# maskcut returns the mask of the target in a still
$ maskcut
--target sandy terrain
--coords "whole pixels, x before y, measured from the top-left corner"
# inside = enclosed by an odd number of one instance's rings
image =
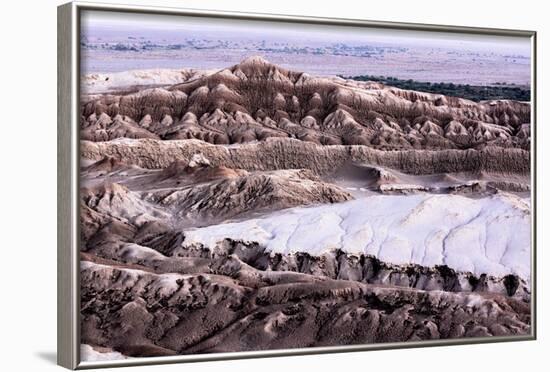
[[[85,360],[97,360],[207,353],[526,334],[530,333],[531,297],[530,103],[510,101],[473,102],[459,98],[398,89],[380,84],[314,76],[282,68],[256,56],[233,66],[212,71],[123,72],[85,77],[81,106],[81,181],[80,200],[82,355]]]

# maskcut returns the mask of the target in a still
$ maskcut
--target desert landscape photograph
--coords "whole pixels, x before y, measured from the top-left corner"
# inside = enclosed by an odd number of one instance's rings
[[[82,13],[80,36],[79,168],[80,310],[81,360],[86,361],[445,340],[462,340],[532,334],[532,139],[532,58],[530,38],[406,30],[89,10]]]

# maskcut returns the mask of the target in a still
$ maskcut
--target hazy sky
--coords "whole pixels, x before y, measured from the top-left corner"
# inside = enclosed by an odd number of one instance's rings
[[[427,47],[439,47],[465,50],[515,54],[530,56],[531,45],[529,38],[479,35],[471,35],[452,33],[381,29],[371,28],[288,23],[179,16],[92,11],[84,11],[81,22],[83,34],[87,36],[99,31],[119,31],[127,33],[144,34],[151,31],[180,32],[186,36],[196,34],[198,38],[203,35],[223,37],[225,39],[258,39],[290,41],[294,40],[330,43],[340,42],[353,43],[379,43],[397,46],[413,47],[418,44]]]
[[[434,82],[451,82],[483,85],[504,82],[511,84],[529,85],[531,80],[530,58],[531,48],[530,38],[464,34],[460,33],[419,31],[285,22],[275,22],[221,18],[163,15],[123,12],[83,11],[81,21],[81,35],[87,44],[81,63],[83,73],[120,71],[159,68],[181,68],[218,69],[231,66],[250,56],[260,55],[274,63],[287,68],[323,76],[343,75],[348,76],[371,74]],[[133,51],[112,46],[118,43],[137,46]],[[149,41],[155,46],[149,49],[143,46]],[[186,44],[194,38],[193,45]],[[169,45],[179,45],[175,49]]]

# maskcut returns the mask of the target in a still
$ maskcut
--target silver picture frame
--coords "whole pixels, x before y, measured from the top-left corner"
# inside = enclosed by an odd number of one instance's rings
[[[58,121],[57,194],[57,360],[59,365],[71,369],[80,369],[223,360],[300,355],[324,353],[336,353],[390,349],[535,340],[537,327],[536,309],[537,305],[537,263],[536,259],[537,225],[536,211],[537,199],[536,155],[537,125],[536,121],[537,79],[537,35],[536,31],[388,22],[352,19],[325,18],[297,16],[156,7],[119,5],[76,1],[59,6],[57,27],[58,41]],[[531,322],[531,334],[518,336],[500,336],[445,340],[357,345],[278,350],[239,352],[130,359],[117,361],[80,362],[80,329],[79,244],[79,130],[79,93],[80,61],[79,40],[81,11],[92,10],[132,13],[140,13],[248,20],[273,21],[285,23],[299,23],[356,27],[393,29],[417,31],[441,31],[466,34],[478,34],[500,36],[518,36],[530,38],[532,51],[531,76],[531,121],[532,125],[531,156],[531,196],[532,200],[531,227]]]

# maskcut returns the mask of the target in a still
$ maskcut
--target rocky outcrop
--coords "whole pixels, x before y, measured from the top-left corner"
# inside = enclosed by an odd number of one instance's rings
[[[250,270],[250,274],[233,277],[210,274],[158,274],[144,271],[94,263],[86,260],[82,262],[81,283],[82,342],[134,357],[276,349],[321,346],[428,340],[451,338],[525,334],[530,330],[530,312],[528,304],[508,296],[454,293],[439,291],[427,291],[371,285],[351,280],[337,280],[298,273],[261,272]]]
[[[122,138],[198,139],[215,144],[229,144],[261,141],[271,137],[285,137],[325,145],[364,145],[383,150],[424,149],[463,149],[489,146],[530,148],[530,104],[503,100],[477,103],[459,98],[427,93],[402,90],[377,84],[352,82],[342,79],[318,78],[281,68],[258,57],[253,57],[227,69],[212,73],[189,73],[180,77],[183,82],[168,87],[147,89],[132,93],[83,96],[81,106],[81,139],[100,141]]]
[[[82,208],[90,212],[82,215],[84,225],[90,225],[100,215],[104,215],[106,220],[114,218],[119,222],[130,224],[138,228],[150,221],[161,221],[167,223],[171,220],[177,221],[178,226],[194,226],[220,222],[230,218],[242,217],[296,206],[340,202],[353,199],[348,192],[337,186],[323,181],[309,170],[282,170],[266,172],[250,172],[218,166],[212,166],[206,158],[196,155],[187,163],[175,162],[163,170],[149,170],[123,166],[112,158],[105,158],[85,168],[83,182],[86,186],[81,189]]]
[[[231,276],[245,275],[248,265],[260,271],[292,271],[317,276],[420,289],[462,292],[475,291],[514,296],[527,300],[530,296],[529,282],[529,205],[519,197],[507,194],[476,200],[458,196],[374,197],[331,205],[327,204],[349,200],[351,196],[338,188],[321,182],[304,171],[279,171],[268,174],[264,173],[225,177],[173,189],[162,187],[158,190],[132,191],[123,185],[103,183],[81,190],[81,232],[83,241],[82,252],[121,264],[134,265],[143,270],[165,273],[212,273]],[[314,207],[290,209],[273,214],[275,210],[292,206],[318,204]],[[231,217],[241,219],[230,223],[225,220]],[[509,282],[517,284],[511,290]],[[177,177],[169,181],[177,184]],[[162,176],[165,171],[155,171]]]
[[[158,71],[99,74],[83,79],[80,113],[80,300],[82,356],[88,360],[312,347],[475,337],[525,335],[531,332],[531,202],[527,194],[530,189],[530,104],[503,100],[477,103],[460,98],[403,90],[376,83],[313,76],[280,68],[256,56],[221,71]]]
[[[82,256],[84,260],[97,263],[164,274],[172,273],[185,274],[195,274],[200,273],[220,275],[241,280],[250,280],[249,285],[258,286],[256,282],[269,283],[280,276],[291,276],[297,273],[337,280],[346,280],[378,285],[393,286],[428,291],[442,291],[462,293],[496,294],[515,298],[529,303],[531,296],[530,285],[522,278],[514,274],[499,276],[480,274],[455,270],[445,265],[425,266],[412,263],[401,265],[385,262],[372,255],[358,254],[350,254],[338,249],[317,256],[302,252],[284,254],[271,252],[257,243],[237,241],[228,238],[220,245],[212,249],[199,244],[188,244],[174,245],[163,253],[139,244],[119,242],[102,244],[89,249]],[[141,235],[141,244],[151,244],[151,231]]]
[[[350,163],[366,163],[391,168],[412,174],[426,174],[475,171],[505,173],[530,174],[530,152],[523,150],[498,147],[488,147],[482,150],[450,150],[436,151],[418,150],[396,151],[382,151],[373,149],[367,146],[322,146],[290,139],[270,139],[263,142],[230,147],[213,145],[197,140],[163,141],[153,140],[94,142],[82,141],[80,149],[83,159],[99,160],[107,156],[146,168],[165,168],[175,161],[189,162],[195,154],[203,154],[213,165],[244,169],[249,171],[287,169],[308,169],[319,175],[325,175],[333,173]]]
[[[234,178],[225,178],[221,180],[196,185],[179,190],[172,190],[167,192],[156,193],[154,197],[161,205],[177,210],[176,215],[182,218],[188,218],[192,216],[212,221],[222,217],[227,218],[242,215],[248,212],[259,213],[303,205],[340,202],[353,199],[350,194],[336,186],[324,183],[307,171],[284,170],[266,173],[255,173]]]

